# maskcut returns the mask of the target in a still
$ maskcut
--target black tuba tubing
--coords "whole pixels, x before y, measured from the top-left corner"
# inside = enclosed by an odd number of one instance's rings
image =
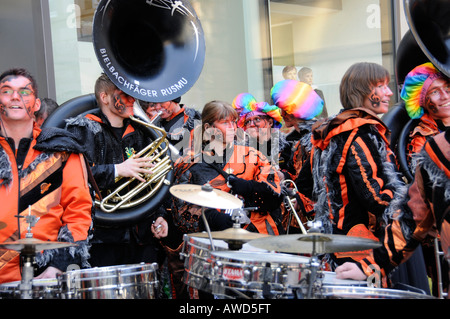
[[[403,151],[398,152],[398,160],[401,171],[407,180],[408,182],[412,182],[414,178],[414,172],[412,172],[408,164],[406,152],[410,134],[412,130],[416,127],[419,121],[418,119],[410,119],[407,124],[403,127],[398,140],[398,149]]]
[[[87,113],[90,111],[98,108],[94,93],[85,95],[73,98],[66,102],[62,104],[51,114],[48,117],[43,123],[43,127],[52,127],[65,128],[65,120],[79,115]]]

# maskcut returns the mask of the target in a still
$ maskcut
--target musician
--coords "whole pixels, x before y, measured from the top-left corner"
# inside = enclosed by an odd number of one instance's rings
[[[230,104],[222,101],[213,101],[206,104],[202,112],[202,126],[197,129],[201,129],[202,146],[200,151],[195,150],[186,157],[176,162],[176,172],[177,180],[198,185],[202,185],[209,182],[213,187],[242,197],[245,207],[258,207],[257,211],[251,212],[250,217],[251,223],[245,226],[246,230],[267,234],[278,235],[282,230],[280,224],[279,207],[282,200],[280,182],[276,169],[262,153],[252,147],[235,144],[235,135],[237,126],[236,122],[238,118],[236,111]],[[174,199],[173,215],[178,226],[183,228],[188,232],[203,230],[201,222],[198,218],[199,209],[189,205],[181,205],[178,200]],[[211,228],[217,230],[230,228],[230,218],[219,217],[219,223],[214,220],[218,214],[211,214]],[[186,216],[190,217],[185,221]]]
[[[271,94],[273,101],[281,110],[282,116],[285,122],[295,126],[295,131],[299,139],[292,143],[289,153],[286,157],[289,157],[288,164],[283,172],[286,179],[295,181],[297,189],[295,192],[295,205],[301,219],[305,222],[313,216],[313,203],[311,199],[311,190],[306,188],[312,178],[311,174],[300,174],[304,166],[310,165],[309,159],[312,146],[311,141],[311,131],[312,125],[317,121],[313,118],[321,113],[324,102],[311,86],[305,83],[291,80],[277,82],[271,90]],[[289,223],[290,214],[284,214],[284,224],[286,228],[289,227],[291,233],[300,232],[300,228],[296,219],[292,219]],[[305,172],[310,172],[308,168]],[[287,149],[284,153],[288,154]],[[306,181],[301,180],[306,178]]]
[[[381,228],[384,212],[389,204],[405,186],[396,168],[395,158],[389,147],[387,126],[377,116],[388,111],[390,99],[393,94],[388,86],[390,78],[389,72],[381,65],[363,62],[352,65],[343,76],[340,86],[340,98],[344,109],[334,117],[324,121],[319,121],[312,127],[312,161],[314,186],[313,195],[316,222],[321,220],[325,233],[362,237],[376,240]],[[347,261],[360,263],[365,267],[374,261],[363,252],[346,252],[330,254],[328,262],[332,268]],[[383,286],[387,285],[386,277],[383,276]]]
[[[421,150],[427,139],[444,131],[448,127],[450,127],[450,79],[434,67],[433,64],[428,62],[416,67],[406,76],[401,93],[401,97],[405,102],[405,107],[409,116],[413,119],[421,119],[411,131],[407,148],[407,160],[412,172],[414,169],[413,156]]]
[[[86,155],[92,170],[93,175],[102,196],[114,189],[124,180],[128,178],[136,178],[136,183],[146,181],[139,175],[151,171],[153,164],[146,158],[136,158],[135,154],[151,143],[152,139],[144,126],[133,121],[129,118],[133,113],[134,98],[126,94],[115,86],[113,82],[104,74],[100,75],[95,84],[95,95],[99,108],[86,114],[66,120],[66,129],[82,139],[86,146]],[[159,262],[161,251],[157,239],[167,236],[168,226],[164,217],[165,213],[164,209],[160,208],[153,212],[149,212],[149,217],[143,221],[133,225],[121,226],[107,226],[101,225],[94,219],[94,232],[93,236],[90,261],[92,266],[106,266],[128,264],[143,262]],[[158,225],[162,225],[158,232],[155,230]],[[116,178],[122,178],[116,185]]]
[[[2,203],[0,214],[0,221],[7,226],[0,231],[0,242],[5,243],[25,238],[28,228],[27,218],[35,217],[36,223],[31,228],[32,237],[44,241],[55,241],[75,243],[75,247],[46,250],[35,255],[35,275],[39,278],[55,278],[57,273],[65,272],[69,266],[76,265],[81,268],[89,266],[88,259],[89,236],[92,222],[91,213],[93,203],[87,177],[86,164],[82,154],[84,150],[73,136],[64,130],[52,128],[41,129],[34,121],[34,113],[39,110],[41,103],[38,97],[38,89],[34,77],[25,69],[18,68],[6,71],[0,75],[0,117],[1,121],[0,132],[0,160],[2,164],[0,190],[0,199]],[[21,253],[11,250],[0,250],[1,257],[0,266],[0,283],[21,280]]]
[[[250,93],[244,93],[238,95],[234,100],[233,106],[240,105],[242,106],[237,125],[245,131],[246,145],[250,146],[258,150],[264,154],[272,164],[281,170],[284,170],[290,159],[282,157],[285,153],[284,148],[290,148],[290,144],[285,140],[285,135],[280,132],[282,121],[281,113],[279,108],[266,102],[256,102],[256,100]],[[239,99],[243,99],[241,103],[238,102]],[[280,178],[284,178],[282,174],[280,173]]]
[[[50,98],[42,98],[41,101],[41,105],[39,110],[35,112],[34,117],[35,115],[35,120],[38,126],[41,127],[48,116],[52,114],[59,106],[59,104],[54,100]]]
[[[175,180],[179,183],[202,185],[208,183],[214,188],[240,196],[243,200],[244,207],[258,207],[257,211],[250,212],[249,223],[242,226],[249,231],[278,235],[282,230],[279,208],[282,200],[280,182],[276,170],[262,153],[253,148],[235,143],[235,136],[238,116],[236,111],[229,103],[221,101],[211,101],[205,105],[202,114],[202,125],[195,129],[194,136],[200,138],[199,144],[194,141],[195,148],[175,163]],[[172,284],[176,289],[177,298],[183,298],[183,288],[176,284],[182,280],[183,267],[178,255],[182,248],[182,234],[200,232],[206,229],[201,216],[202,208],[197,205],[185,202],[173,196],[171,208],[173,218],[169,238],[163,240],[168,253],[172,275],[174,279]],[[211,231],[218,231],[232,228],[234,222],[229,211],[213,209],[204,209],[205,216]]]
[[[422,243],[431,242],[429,241],[439,235],[446,260],[450,261],[450,198],[449,194],[450,184],[450,128],[444,132],[436,135],[428,140],[418,155],[414,181],[409,185],[407,191],[391,203],[387,210],[386,215],[392,220],[384,228],[380,237],[383,247],[372,250],[370,259],[375,263],[367,266],[363,263],[345,263],[336,269],[337,278],[362,280],[373,274],[373,269],[379,269],[387,274],[410,258],[415,249]]]
[[[156,122],[167,132],[167,138],[169,142],[177,148],[180,152],[179,154],[171,154],[174,161],[177,159],[177,155],[183,155],[186,149],[190,149],[191,132],[201,119],[200,113],[195,109],[186,107],[184,104],[181,104],[181,97],[172,100],[159,103],[150,103],[149,107],[153,108],[155,112],[160,112],[160,120]]]
[[[317,93],[313,90],[311,86],[305,83],[291,80],[284,80],[275,84],[271,91],[271,96],[274,103],[281,111],[281,115],[286,126],[295,128],[294,132],[288,135],[287,139],[291,142],[291,148],[289,158],[293,161],[290,161],[291,166],[287,166],[285,177],[291,179],[295,180],[300,172],[302,166],[307,158],[311,148],[311,127],[315,122],[314,117],[321,113],[323,108],[323,101]]]
[[[155,108],[155,103],[150,102],[141,100],[139,100],[139,104],[142,108],[143,110],[149,118],[149,119],[153,121],[157,121],[157,117],[158,113]]]

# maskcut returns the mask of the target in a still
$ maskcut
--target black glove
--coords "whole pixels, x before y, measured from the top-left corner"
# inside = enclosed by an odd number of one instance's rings
[[[210,227],[211,231],[219,231],[227,229],[233,227],[234,222],[231,217],[231,216],[215,209],[206,209],[204,212],[207,222]],[[202,226],[202,228],[205,228],[205,225],[203,224],[203,220],[202,218],[200,222]]]
[[[233,175],[229,175],[227,182],[228,184],[232,189],[235,194],[244,195],[245,195],[253,191],[253,181],[250,180],[250,181],[239,178]]]

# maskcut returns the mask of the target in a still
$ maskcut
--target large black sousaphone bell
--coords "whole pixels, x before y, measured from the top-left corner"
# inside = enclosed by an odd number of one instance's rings
[[[201,73],[205,57],[205,46],[203,30],[195,11],[187,0],[101,0],[94,15],[93,28],[93,44],[96,55],[101,67],[105,73],[118,88],[136,99],[151,102],[161,102],[173,100],[183,95],[194,85]],[[149,147],[148,157],[156,158],[154,167],[161,167],[160,172],[146,177],[146,183],[137,186],[126,195],[119,187],[109,193],[122,192],[107,203],[105,198],[96,201],[94,218],[98,224],[109,226],[119,226],[132,225],[149,217],[162,203],[169,194],[169,189],[174,177],[170,155],[170,145],[159,127],[152,126],[137,102],[133,120],[141,121],[148,129],[149,134],[154,141]],[[42,127],[57,127],[64,128],[66,119],[88,113],[97,108],[96,100],[94,94],[87,94],[70,100],[63,104],[47,118]],[[143,189],[135,194],[134,189]]]
[[[151,102],[162,102],[172,100],[185,94],[194,84],[202,71],[205,55],[205,46],[203,30],[200,22],[189,1],[139,0],[101,0],[94,15],[93,28],[93,39],[95,52],[101,66],[109,78],[124,92],[138,99]]]
[[[400,42],[396,52],[396,64],[395,73],[398,86],[403,85],[405,78],[409,72],[419,65],[430,62],[446,76],[450,76],[450,0],[404,0],[404,9],[408,24],[410,28],[405,34]],[[406,147],[410,132],[418,121],[410,119],[406,112],[403,101],[400,101],[386,114],[382,118],[391,131],[391,146],[396,152],[399,162],[401,170],[409,182],[412,181],[414,173],[411,172],[406,159]]]

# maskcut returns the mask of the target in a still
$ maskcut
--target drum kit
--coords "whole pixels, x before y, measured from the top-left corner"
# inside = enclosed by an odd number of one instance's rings
[[[63,273],[57,274],[56,278],[48,279],[34,279],[34,268],[33,264],[36,254],[42,251],[77,246],[73,243],[45,241],[34,238],[31,230],[37,220],[34,216],[27,216],[28,229],[25,238],[0,244],[0,249],[14,250],[20,253],[23,265],[21,270],[22,276],[20,281],[9,282],[0,285],[0,299],[156,299],[159,285],[157,276],[158,264],[143,263],[131,265],[123,265],[82,269],[76,268]]]
[[[196,185],[184,184],[170,187],[170,192],[178,198],[202,207],[202,215],[207,231],[185,235],[183,249],[180,256],[184,261],[184,283],[191,288],[211,294],[217,299],[415,299],[427,299],[432,297],[422,293],[400,290],[377,288],[365,281],[343,280],[337,279],[334,272],[324,271],[320,256],[329,253],[366,250],[379,247],[380,243],[369,239],[320,233],[314,224],[307,234],[284,235],[274,236],[250,232],[241,227],[242,215],[246,214],[241,200],[230,194],[213,188],[208,184],[202,186]],[[75,246],[73,243],[42,241],[34,238],[31,229],[34,221],[30,220],[26,237],[17,241],[0,244],[0,249],[19,251],[23,259],[22,280],[0,285],[0,298],[5,299],[156,299],[159,282],[157,274],[158,265],[146,263],[70,270],[59,275],[54,279],[35,279],[32,263],[35,256],[40,251]],[[204,208],[231,209],[234,222],[233,227],[222,231],[211,232],[204,214]]]
[[[184,283],[190,287],[211,294],[217,299],[427,299],[432,297],[422,292],[380,288],[374,287],[372,282],[336,279],[335,272],[324,271],[320,256],[329,253],[359,251],[377,248],[381,243],[365,238],[319,233],[320,225],[312,223],[308,234],[283,235],[273,236],[250,232],[242,228],[239,221],[245,213],[241,200],[230,194],[213,188],[208,184],[202,186],[185,184],[172,186],[170,190],[171,194],[182,200],[204,207],[235,210],[232,216],[235,222],[232,228],[211,233],[202,209],[202,217],[206,227],[206,232],[186,234],[184,238],[184,244],[181,256],[184,260]]]

